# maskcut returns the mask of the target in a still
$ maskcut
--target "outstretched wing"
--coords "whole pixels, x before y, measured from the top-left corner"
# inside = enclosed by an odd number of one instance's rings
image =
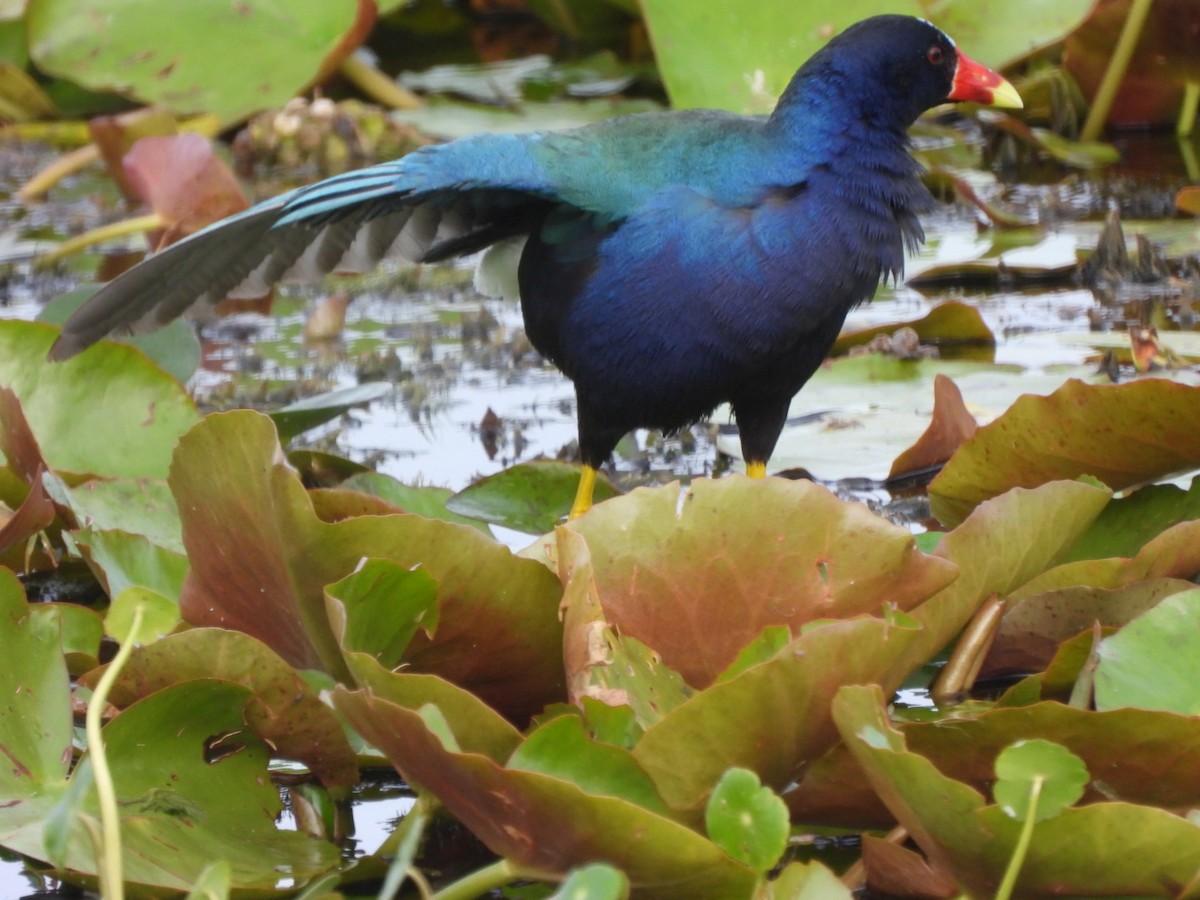
[[[556,197],[550,177],[531,151],[544,136],[532,135],[484,135],[422,149],[401,159],[349,173],[283,195],[217,223],[161,251],[104,286],[68,320],[50,355],[53,360],[67,359],[108,334],[144,332],[162,326],[198,304],[214,304],[228,296],[260,297],[276,282],[314,280],[333,271],[363,272],[389,257],[424,262],[471,252],[535,227]]]

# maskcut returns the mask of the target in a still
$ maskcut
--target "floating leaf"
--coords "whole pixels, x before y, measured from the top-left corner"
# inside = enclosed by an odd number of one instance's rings
[[[1169,596],[1101,643],[1095,681],[1096,707],[1103,710],[1124,707],[1164,710],[1186,715],[1200,715],[1200,638],[1197,634],[1196,623],[1200,614],[1200,588]]]
[[[629,881],[619,869],[603,863],[595,863],[571,871],[558,890],[548,900],[625,900],[629,894]]]
[[[281,441],[286,441],[303,432],[336,418],[354,407],[370,403],[394,392],[394,385],[384,382],[369,382],[309,397],[288,405],[269,414],[270,418],[275,422]]]
[[[358,570],[326,588],[327,609],[338,640],[344,651],[367,653],[375,657],[386,668],[393,669],[398,666],[413,636],[419,628],[431,636],[436,629],[438,617],[436,582],[422,569],[409,570],[386,560],[366,560]]]
[[[352,573],[364,557],[388,560],[406,569],[419,565],[438,584],[439,629],[432,640],[417,634],[404,659],[414,671],[432,672],[478,692],[482,698],[520,720],[563,697],[560,626],[556,614],[561,591],[554,577],[539,563],[514,557],[506,548],[469,528],[409,515],[367,516],[331,523],[320,521],[294,472],[284,464],[272,423],[262,415],[246,411],[211,415],[182,440],[169,480],[182,515],[184,541],[191,565],[181,600],[184,618],[192,624],[231,627],[257,636],[297,668],[321,668],[348,678],[341,650],[326,616],[324,587]]]
[[[762,786],[757,776],[747,769],[731,768],[720,779],[709,798],[705,816],[705,825],[710,838],[734,858],[761,872],[766,872],[778,862],[787,847],[790,830],[787,806],[770,788]]]
[[[242,685],[251,692],[246,705],[246,722],[258,735],[270,741],[279,757],[307,764],[326,785],[342,786],[354,783],[358,775],[355,758],[337,718],[291,667],[261,642],[238,632],[218,629],[198,628],[172,635],[138,649],[130,657],[114,685],[109,700],[122,708],[175,684],[202,678],[217,678]],[[94,685],[99,678],[99,670],[81,679],[85,684]]]
[[[877,325],[852,332],[843,332],[838,338],[830,352],[833,357],[843,355],[852,347],[867,344],[877,335],[893,333],[901,327],[910,327],[915,330],[922,343],[939,344],[995,344],[995,337],[984,321],[977,307],[960,301],[946,301],[936,306],[921,319]]]
[[[937,869],[952,874],[961,889],[973,896],[994,896],[1023,826],[996,806],[989,806],[979,792],[942,774],[928,759],[908,750],[902,737],[885,718],[882,694],[877,687],[855,686],[842,688],[834,702],[834,715],[840,731],[873,787]],[[1200,827],[1166,810],[1115,802],[1101,802],[1063,810],[1059,816],[1036,824],[1014,895],[1159,896],[1165,884],[1186,884],[1200,868]]]
[[[714,844],[687,827],[621,798],[593,795],[573,783],[538,772],[511,770],[480,754],[448,751],[415,711],[384,701],[365,691],[351,692],[340,686],[334,690],[334,704],[369,741],[381,748],[404,776],[430,792],[483,843],[518,869],[541,877],[562,876],[579,865],[602,858],[625,873],[636,896],[666,900],[683,896],[700,900],[719,900],[750,896],[757,879],[753,871],[732,860]]]
[[[449,489],[429,486],[410,486],[382,473],[364,472],[351,476],[341,483],[342,488],[359,491],[379,497],[407,513],[467,525],[490,535],[489,527],[479,520],[459,515],[449,510],[447,501],[456,493]]]
[[[1088,385],[1072,379],[1048,397],[1023,396],[999,419],[983,427],[959,450],[929,487],[934,515],[949,526],[957,523],[978,503],[1016,486],[1031,487],[1054,480],[1092,475],[1116,490],[1200,465],[1200,433],[1192,424],[1200,419],[1200,387],[1190,387],[1154,377],[1119,385]]]
[[[1185,521],[1200,519],[1200,478],[1194,478],[1187,490],[1171,485],[1151,485],[1136,490],[1128,496],[1111,501],[1087,532],[1069,553],[1069,559],[1076,560],[1134,556],[1152,539],[1170,527]]]
[[[1032,815],[1039,822],[1056,817],[1080,799],[1090,778],[1087,768],[1081,759],[1059,744],[1041,739],[1016,741],[996,756],[995,771],[997,779],[993,792],[996,800],[1008,815],[1019,821],[1025,821]],[[1036,809],[1030,809],[1036,795]]]
[[[566,528],[580,535],[589,547],[599,603],[605,620],[625,636],[635,637],[653,649],[693,687],[705,687],[733,662],[738,653],[768,626],[785,625],[794,635],[810,620],[878,612],[887,602],[906,610],[937,591],[955,577],[952,566],[917,551],[910,533],[883,521],[858,504],[847,504],[813,483],[731,477],[695,480],[680,503],[677,486],[639,490],[601,505]],[[560,557],[568,561],[572,556],[560,537]]]
[[[961,392],[951,379],[938,373],[934,382],[934,408],[929,426],[915,444],[895,459],[888,478],[944,464],[959,447],[974,435],[978,428],[975,418],[966,408]]]
[[[513,466],[480,480],[446,500],[446,507],[454,513],[532,534],[546,533],[565,520],[575,495],[581,471],[579,466],[551,460],[539,460]],[[618,495],[619,491],[602,472],[596,482],[594,501],[598,503]]]
[[[183,388],[132,347],[106,341],[63,363],[48,363],[45,358],[58,330],[46,324],[10,320],[0,321],[0,384],[14,390],[50,467],[62,475],[87,475],[164,478],[175,443],[199,418]]]
[[[101,0],[94,16],[81,16],[70,0],[52,0],[31,6],[26,18],[30,53],[41,71],[60,75],[96,91],[115,89],[183,113],[212,112],[228,124],[266,107],[278,107],[316,77],[327,56],[356,23],[356,3],[321,4],[285,10],[257,0],[248,0],[238,8],[216,9],[201,5],[149,11],[135,0]],[[230,66],[225,51],[230,47],[258,48],[236,67]]]

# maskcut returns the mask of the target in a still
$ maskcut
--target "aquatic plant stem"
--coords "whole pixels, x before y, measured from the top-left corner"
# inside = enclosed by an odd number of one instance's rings
[[[1081,141],[1096,141],[1102,132],[1116,94],[1121,84],[1152,4],[1152,0],[1133,0],[1132,4],[1112,56],[1093,101],[1080,136]]]
[[[438,891],[432,900],[471,900],[512,882],[524,874],[514,864],[502,858],[495,863],[474,872]]]
[[[1045,778],[1039,775],[1034,777],[1030,790],[1028,804],[1022,829],[999,888],[996,894],[995,900],[1010,900],[1018,877],[1030,845],[1035,824],[1039,797]]]
[[[1177,124],[1177,135],[1184,138],[1191,137],[1197,117],[1197,110],[1200,105],[1200,81],[1188,81],[1185,86],[1185,92]]]
[[[134,639],[140,628],[144,610],[140,604],[134,609],[131,627],[117,654],[107,667],[97,685],[87,709],[85,723],[89,757],[98,796],[101,825],[101,857],[98,861],[100,893],[104,900],[123,900],[123,867],[119,813],[115,789],[101,734],[101,718],[110,691],[133,649]]]

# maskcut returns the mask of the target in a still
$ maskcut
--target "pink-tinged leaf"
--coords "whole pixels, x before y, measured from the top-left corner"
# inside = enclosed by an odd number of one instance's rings
[[[404,568],[420,567],[437,584],[440,625],[433,639],[418,633],[403,660],[413,671],[434,673],[471,690],[515,720],[522,720],[564,696],[558,604],[562,591],[553,575],[538,563],[514,557],[506,547],[470,528],[411,515],[361,516],[330,523],[321,521],[295,471],[286,464],[269,418],[243,410],[210,416],[181,439],[169,480],[179,509],[191,567],[181,597],[182,616],[192,624],[234,628],[259,638],[295,667],[323,669],[344,680],[351,677],[326,614],[324,588],[352,573],[364,557],[388,560]]]
[[[775,478],[759,481],[737,476],[718,480],[696,479],[681,502],[677,486],[642,490],[608,501],[566,528],[584,538],[602,617],[623,635],[635,638],[654,650],[693,687],[707,687],[764,628],[784,625],[795,635],[812,620],[881,612],[886,605],[908,610],[955,579],[954,566],[919,552],[910,533],[881,519],[860,504],[846,503],[818,485]],[[569,550],[560,536],[560,559],[578,565],[578,550]],[[570,571],[560,573],[570,587]]]
[[[155,247],[173,243],[219,220],[247,208],[249,204],[231,169],[215,154],[211,140],[195,133],[142,138],[134,144],[124,159],[124,170],[132,191],[165,221],[165,232],[151,239]]]

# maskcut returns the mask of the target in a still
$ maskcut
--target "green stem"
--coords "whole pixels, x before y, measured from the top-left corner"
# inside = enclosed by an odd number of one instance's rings
[[[1091,106],[1080,136],[1083,141],[1096,141],[1102,132],[1116,94],[1123,79],[1153,0],[1134,0],[1131,7],[1112,57]]]
[[[438,891],[434,896],[434,900],[472,900],[490,891],[501,887],[520,877],[520,871],[507,860],[502,859],[491,865],[476,871]]]
[[[100,893],[104,900],[123,900],[123,868],[119,813],[114,782],[109,768],[101,731],[101,719],[111,688],[133,649],[134,637],[139,631],[143,615],[143,607],[139,605],[135,608],[129,633],[99,681],[87,708],[85,723],[89,755],[99,801],[102,841],[102,859],[98,860]]]
[[[1011,896],[1031,842],[1035,824],[1038,801],[1044,780],[1043,776],[1036,776],[1032,784],[1022,830],[997,893],[995,900],[1008,900]]]
[[[1200,81],[1187,81],[1185,87],[1185,93],[1177,125],[1177,133],[1179,137],[1187,138],[1191,136],[1195,125],[1197,114],[1197,109],[1200,104]]]

